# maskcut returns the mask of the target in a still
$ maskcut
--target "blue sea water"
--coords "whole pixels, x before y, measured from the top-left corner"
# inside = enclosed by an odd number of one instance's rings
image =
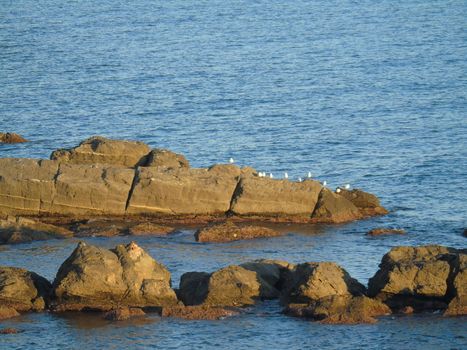
[[[294,179],[309,172],[334,187],[347,183],[377,194],[391,214],[347,225],[285,228],[290,234],[279,238],[222,244],[199,244],[193,241],[193,230],[181,230],[170,237],[138,237],[138,243],[169,268],[177,285],[180,274],[194,270],[210,271],[226,265],[263,257],[273,257],[295,262],[335,260],[363,283],[375,273],[382,255],[394,245],[442,244],[457,247],[467,246],[461,231],[467,227],[467,204],[465,192],[467,180],[467,6],[465,1],[334,1],[148,1],[62,1],[0,0],[0,130],[20,133],[32,142],[15,145],[0,145],[0,157],[26,157],[47,158],[54,149],[73,146],[91,135],[137,140],[185,154],[193,166],[206,166],[233,158],[239,163],[280,176],[287,171]],[[307,348],[454,349],[467,348],[465,318],[445,319],[437,315],[385,318],[375,325],[328,326],[282,316],[278,303],[268,301],[238,317],[217,322],[166,320],[154,316],[145,321],[111,324],[91,315],[63,317],[47,314],[31,314],[1,324],[26,330],[23,334],[0,336],[0,347],[7,349],[148,348],[203,348],[300,349]],[[25,267],[52,279],[59,265],[70,254],[77,241],[62,240],[1,247],[0,264]],[[406,229],[407,235],[368,239],[364,233],[377,226],[392,226]],[[89,242],[110,247],[128,240],[124,236],[109,239],[91,238]]]

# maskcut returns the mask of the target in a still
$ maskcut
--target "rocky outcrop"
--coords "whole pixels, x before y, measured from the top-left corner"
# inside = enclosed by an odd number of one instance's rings
[[[142,317],[146,315],[146,314],[143,310],[139,308],[121,307],[116,309],[115,309],[105,312],[103,316],[105,320],[116,321],[122,321],[127,320],[133,318]]]
[[[301,182],[294,182],[286,180],[276,180],[262,177],[252,176],[244,176],[240,180],[233,196],[230,209],[234,214],[246,216],[250,215],[271,216],[300,216],[309,217],[313,211],[317,202],[322,186],[318,181],[308,180]]]
[[[0,220],[0,243],[5,244],[23,243],[38,240],[45,240],[55,238],[68,238],[73,236],[73,234],[70,230],[54,225],[42,223],[36,220],[20,217],[14,217],[8,216],[6,220]]]
[[[201,242],[229,242],[233,241],[278,236],[283,234],[279,232],[268,228],[257,226],[239,226],[232,222],[228,221],[228,222],[208,226],[200,229],[195,232],[195,240]]]
[[[0,321],[3,320],[19,316],[20,315],[14,308],[0,305]]]
[[[391,313],[390,308],[379,300],[371,299],[365,296],[361,296],[355,297],[347,295],[334,295],[311,301],[308,305],[292,304],[287,306],[284,311],[286,314],[297,317],[310,318],[326,324],[345,324],[374,323],[377,321],[374,317],[379,316],[387,315]]]
[[[390,235],[399,235],[407,233],[402,229],[386,228],[376,228],[371,230],[366,234],[370,236]]]
[[[231,309],[216,307],[211,307],[202,305],[192,306],[186,306],[179,305],[175,306],[167,307],[162,308],[161,317],[172,317],[184,319],[189,320],[217,320],[222,319],[233,316],[238,314],[238,311]]]
[[[238,306],[254,304],[257,299],[268,299],[278,297],[279,293],[277,289],[271,285],[258,273],[240,266],[235,265],[231,265],[210,274],[202,272],[191,272],[182,274],[178,294],[185,305],[200,305],[220,307],[229,306]]]
[[[363,216],[370,216],[387,214],[388,212],[385,208],[381,206],[379,199],[374,195],[370,193],[363,191],[359,189],[348,190],[344,189],[339,189],[339,194],[354,204],[359,210]]]
[[[141,142],[132,141],[114,140],[98,136],[94,136],[82,142],[77,146],[70,149],[60,149],[53,152],[50,157],[51,160],[56,160],[63,163],[80,164],[105,164],[128,167],[134,167],[140,165],[144,165],[147,161],[147,156],[151,150],[149,146]]]
[[[224,213],[229,210],[231,198],[237,183],[236,177],[230,174],[221,174],[205,169],[163,169],[155,167],[140,167],[138,173],[127,210],[128,214],[168,214],[172,215],[183,214],[215,214]]]
[[[329,223],[341,223],[356,220],[362,218],[362,215],[358,208],[350,201],[343,196],[333,192],[327,188],[323,188],[320,193],[318,199],[315,209],[312,215],[312,217],[315,221]]]
[[[51,286],[49,282],[44,278],[32,272],[19,268],[2,266],[0,269],[0,304],[2,307],[11,308],[19,312],[34,311],[40,311],[45,308],[50,296]]]
[[[130,235],[138,236],[147,235],[166,235],[174,231],[175,230],[173,227],[161,225],[156,224],[148,222],[144,222],[131,226],[128,230]]]
[[[453,301],[451,310],[452,314],[460,313],[466,305],[462,298],[467,294],[466,251],[440,246],[422,246],[420,247],[398,247],[394,248],[382,258],[379,271],[369,280],[369,295],[383,301],[395,311],[410,307],[417,311],[440,309],[446,309],[449,303]]]
[[[7,143],[11,144],[16,143],[21,143],[28,142],[28,140],[27,140],[20,135],[15,133],[1,133],[0,131],[0,143]]]
[[[154,149],[147,155],[147,160],[144,165],[148,167],[163,167],[171,169],[186,168],[190,167],[188,160],[183,155],[164,149]]]
[[[53,284],[53,290],[55,299],[53,308],[58,311],[91,309],[102,310],[109,310],[124,306],[131,307],[156,307],[177,304],[177,299],[175,293],[170,286],[170,274],[167,269],[152,258],[142,249],[134,243],[118,246],[114,249],[110,250],[80,243],[70,256],[61,266]]]

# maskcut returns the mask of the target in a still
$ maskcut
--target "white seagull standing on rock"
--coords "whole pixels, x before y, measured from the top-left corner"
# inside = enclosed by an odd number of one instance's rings
[[[341,191],[340,187],[339,189],[338,187],[336,190],[336,193],[340,193]]]
[[[230,158],[229,161],[230,164],[233,164],[235,162],[233,158]]]
[[[327,181],[323,181],[322,185],[325,187],[327,186]]]
[[[311,171],[310,173],[309,171],[307,177],[310,178],[312,177]]]
[[[272,173],[271,172],[269,177],[272,179],[274,177]]]
[[[302,178],[300,176],[298,179],[298,182],[302,182]]]
[[[286,171],[284,174],[284,178],[287,179],[289,178],[288,174]]]

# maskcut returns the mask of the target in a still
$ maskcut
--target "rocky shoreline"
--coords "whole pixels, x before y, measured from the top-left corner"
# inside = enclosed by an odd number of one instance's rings
[[[108,250],[81,242],[61,266],[52,283],[35,273],[12,267],[0,267],[0,319],[15,317],[21,313],[46,311],[53,312],[86,311],[101,312],[106,319],[118,320],[144,316],[145,312],[155,312],[164,317],[179,317],[189,319],[219,319],[242,312],[242,307],[252,305],[262,299],[278,299],[283,306],[284,314],[332,324],[375,323],[378,316],[431,311],[441,311],[446,316],[467,315],[467,251],[441,246],[395,247],[383,256],[379,269],[366,287],[348,274],[343,268],[333,262],[308,262],[296,264],[275,260],[257,260],[239,265],[231,265],[212,272],[187,272],[181,276],[179,288],[172,288],[170,272],[134,242]]]

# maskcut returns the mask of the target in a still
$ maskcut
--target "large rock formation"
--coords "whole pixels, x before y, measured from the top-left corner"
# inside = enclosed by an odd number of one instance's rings
[[[78,146],[70,149],[60,149],[53,152],[50,158],[62,162],[77,164],[106,164],[129,167],[133,167],[146,164],[147,156],[151,150],[149,146],[141,142],[132,141],[114,140],[99,136],[95,136],[81,142]]]
[[[227,242],[239,240],[260,238],[269,237],[273,237],[281,235],[282,233],[269,228],[257,226],[239,226],[232,222],[228,221],[228,222],[208,226],[200,229],[195,232],[195,240],[201,242]]]
[[[239,182],[232,199],[231,211],[238,215],[248,215],[271,216],[279,215],[286,216],[301,216],[310,217],[315,207],[322,187],[319,182],[311,180],[307,180],[303,182],[294,182],[286,180],[275,180],[267,178],[254,176],[243,176]]]
[[[355,205],[364,216],[370,216],[386,214],[389,212],[385,208],[381,206],[379,199],[374,195],[370,193],[363,191],[359,189],[348,190],[344,189],[339,189],[339,194],[344,197]]]
[[[170,274],[167,269],[156,261],[133,242],[125,246],[121,245],[111,250],[80,243],[67,260],[63,263],[58,272],[53,285],[54,299],[54,309],[61,311],[68,310],[81,310],[86,309],[109,310],[124,306],[133,307],[157,307],[177,304],[177,299],[175,293],[170,286]]]
[[[55,193],[55,179],[58,169],[58,163],[46,160],[0,158],[0,213],[16,215],[30,214],[37,215],[41,213],[50,211],[51,204]]]
[[[419,247],[395,247],[383,257],[379,269],[369,282],[369,294],[383,301],[393,309],[399,310],[409,306],[416,311],[438,309],[445,309],[451,300],[453,303],[450,314],[459,313],[466,308],[465,299],[467,292],[466,256],[465,251],[439,246],[423,246]]]
[[[32,272],[20,268],[0,266],[0,306],[10,308],[20,312],[31,311],[39,311],[43,310],[48,302],[51,290],[51,285],[46,279]]]
[[[10,143],[8,144],[17,143],[21,143],[28,142],[28,140],[27,140],[20,135],[15,133],[1,133],[0,131],[0,143]]]
[[[261,275],[255,271],[236,265],[231,265],[210,274],[202,272],[192,272],[186,273],[181,276],[180,286],[178,294],[185,305],[200,305],[220,307],[227,306],[238,306],[254,304],[256,300],[273,298],[279,295],[278,290],[264,279],[264,275]]]
[[[65,228],[49,224],[42,223],[38,221],[21,217],[13,217],[9,216],[6,220],[0,220],[0,243],[7,244],[28,242],[36,240],[44,240],[54,238],[68,238],[73,236],[73,233]]]
[[[215,214],[224,213],[229,210],[231,198],[237,183],[236,177],[229,173],[223,175],[209,169],[189,169],[185,168],[175,169],[162,169],[158,167],[140,167],[130,199],[127,211],[131,214],[153,213],[166,214]]]
[[[316,221],[330,223],[338,223],[356,220],[361,218],[362,215],[358,208],[349,200],[337,193],[333,192],[327,188],[323,188],[320,193],[318,199],[312,218]]]

